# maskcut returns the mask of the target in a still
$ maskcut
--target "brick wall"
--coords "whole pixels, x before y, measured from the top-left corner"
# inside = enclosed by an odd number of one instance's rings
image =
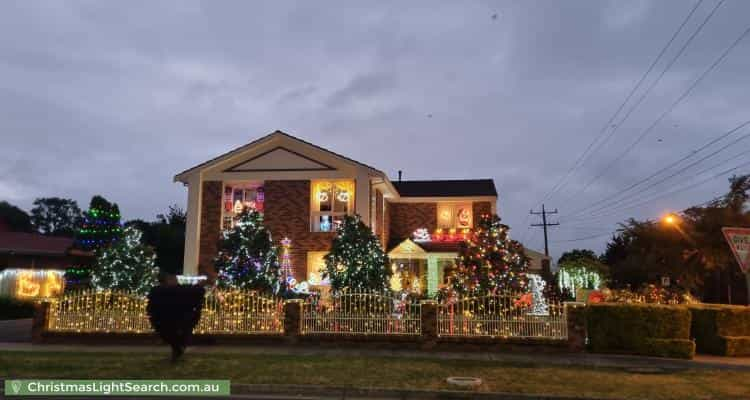
[[[298,281],[307,279],[307,251],[326,251],[330,249],[331,241],[335,234],[331,233],[310,232],[310,181],[265,181],[264,186],[265,195],[264,212],[264,223],[271,233],[274,243],[278,245],[285,236],[292,240],[291,249],[291,260],[295,277]]]
[[[473,202],[472,207],[473,219],[474,227],[476,227],[480,219],[483,214],[491,215],[492,211],[491,202],[482,201],[484,202]]]
[[[390,237],[394,240],[402,240],[410,237],[415,230],[419,228],[426,228],[431,232],[437,228],[437,203],[388,203],[390,222]]]
[[[211,279],[215,278],[216,274],[213,261],[217,254],[218,250],[218,242],[221,231],[221,205],[222,185],[222,181],[204,181],[202,186],[200,238],[199,247],[199,264],[198,268],[199,274],[205,274]]]

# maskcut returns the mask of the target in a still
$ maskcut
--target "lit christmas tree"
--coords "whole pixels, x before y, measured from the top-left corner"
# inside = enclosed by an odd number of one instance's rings
[[[335,290],[350,289],[361,289],[383,290],[388,286],[391,271],[387,255],[385,254],[372,230],[363,223],[358,216],[346,216],[343,221],[337,229],[337,234],[332,243],[331,251],[325,257],[326,268],[323,277],[330,280],[331,288]]]
[[[145,296],[157,282],[158,276],[158,269],[155,264],[155,254],[152,249],[141,242],[142,233],[137,228],[127,227],[124,231],[123,238],[111,246],[100,251],[97,260],[97,264],[91,272],[91,283],[97,289],[106,289],[131,291]]]
[[[263,225],[263,215],[254,210],[246,210],[240,216],[234,227],[223,232],[219,244],[219,252],[215,260],[215,266],[218,273],[218,287],[231,288],[253,289],[278,294],[282,289],[280,277],[280,267],[276,248],[273,246],[270,234]]]
[[[452,288],[459,294],[466,294],[470,292],[477,292],[481,294],[489,293],[493,294],[506,290],[526,290],[527,284],[526,272],[528,268],[528,260],[520,243],[512,240],[508,236],[509,227],[501,223],[499,218],[495,215],[482,215],[474,234],[461,245],[455,271],[451,279]]]
[[[84,213],[84,218],[76,238],[77,246],[83,250],[96,251],[109,246],[118,240],[122,235],[123,230],[121,225],[119,208],[117,204],[109,202],[101,196],[96,195],[91,199],[89,210]]]

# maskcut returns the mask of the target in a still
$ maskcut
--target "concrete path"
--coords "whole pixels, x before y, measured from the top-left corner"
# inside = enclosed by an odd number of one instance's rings
[[[707,356],[698,356],[693,360],[685,360],[622,355],[579,353],[510,353],[488,352],[442,352],[406,350],[365,349],[275,345],[271,346],[246,345],[238,346],[195,346],[187,348],[187,353],[206,354],[229,354],[315,356],[344,357],[381,357],[420,358],[450,360],[477,360],[513,364],[560,365],[624,369],[657,368],[667,370],[703,369],[743,370],[750,371],[750,357],[738,358]],[[68,352],[119,353],[169,353],[167,346],[123,346],[105,345],[97,346],[44,344],[39,346],[28,343],[0,343],[0,351]]]

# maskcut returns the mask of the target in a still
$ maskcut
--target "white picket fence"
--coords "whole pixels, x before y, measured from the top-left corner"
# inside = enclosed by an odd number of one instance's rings
[[[310,297],[303,304],[301,334],[338,335],[421,335],[421,307],[418,301],[397,297],[388,292],[358,291],[345,291],[331,294],[329,298],[323,300],[318,296]]]
[[[146,297],[129,292],[109,291],[82,291],[67,294],[60,298],[51,300],[47,318],[47,330],[57,332],[103,333],[148,333],[153,332],[146,310],[148,301]],[[262,296],[253,291],[239,290],[215,290],[207,293],[199,322],[193,332],[202,334],[283,334],[283,301],[278,298]]]
[[[563,340],[567,339],[567,322],[565,308],[561,302],[554,302],[547,305],[546,310],[534,310],[530,302],[529,294],[508,292],[500,294],[470,297],[439,303],[438,308],[438,336],[447,337],[489,337],[512,338],[539,338]]]

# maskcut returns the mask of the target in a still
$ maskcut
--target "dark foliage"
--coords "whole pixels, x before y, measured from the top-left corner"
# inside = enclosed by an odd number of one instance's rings
[[[27,318],[31,318],[34,313],[34,307],[32,302],[23,301],[12,298],[4,297],[0,297],[0,320],[5,320]]]
[[[625,304],[606,303],[590,305],[586,311],[587,329],[590,350],[594,352],[611,353],[623,353],[647,355],[662,357],[692,358],[695,351],[695,345],[690,339],[690,326],[691,316],[687,308],[680,306],[672,306],[649,304]]]
[[[145,244],[154,248],[156,255],[156,264],[162,272],[174,274],[178,274],[182,272],[184,253],[185,230],[186,216],[185,211],[176,205],[169,206],[169,210],[167,214],[159,214],[156,221],[149,222],[141,220],[132,220],[127,222],[125,226],[134,226],[140,230],[143,234],[142,240]]]
[[[72,236],[76,233],[77,227],[82,223],[83,215],[76,201],[71,199],[67,199],[56,197],[49,197],[47,198],[38,198],[34,201],[31,213],[31,221],[36,230],[45,235],[58,236]]]
[[[4,224],[10,231],[17,232],[33,232],[33,226],[29,215],[21,209],[5,201],[0,201],[0,229]]]
[[[197,286],[157,286],[152,289],[148,296],[147,312],[153,328],[165,342],[172,347],[172,360],[176,361],[184,352],[193,330],[200,319],[205,293],[205,288]]]
[[[617,235],[612,238],[601,258],[610,268],[612,286],[616,288],[635,288],[650,284],[660,284],[661,278],[668,277],[672,286],[676,285],[689,291],[695,296],[707,302],[748,304],[748,292],[744,278],[721,232],[722,227],[750,227],[750,212],[747,207],[750,189],[750,176],[730,177],[730,188],[727,194],[712,201],[686,209],[679,214],[677,224],[667,224],[657,221],[639,221],[632,219],[623,224]]]

